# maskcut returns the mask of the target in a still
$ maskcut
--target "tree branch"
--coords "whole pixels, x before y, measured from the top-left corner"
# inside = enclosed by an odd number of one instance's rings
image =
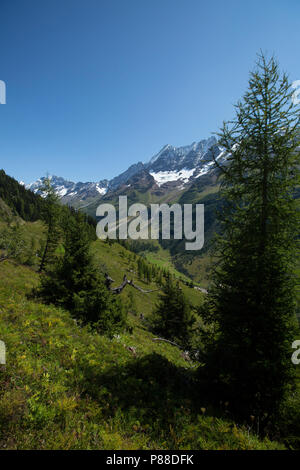
[[[138,286],[134,284],[133,280],[128,280],[126,274],[124,275],[122,284],[120,286],[112,288],[111,285],[115,281],[106,273],[105,272],[106,285],[108,289],[112,292],[116,294],[120,294],[124,288],[128,285],[138,290],[143,293],[149,293],[161,290],[161,288],[156,289],[152,290],[145,290]]]
[[[181,350],[182,348],[182,347],[176,343],[166,339],[162,338],[152,338],[152,341],[161,341],[169,343],[180,348]]]

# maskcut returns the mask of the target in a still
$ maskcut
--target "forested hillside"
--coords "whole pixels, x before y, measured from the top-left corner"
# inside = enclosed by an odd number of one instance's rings
[[[139,289],[127,285],[119,296],[126,312],[126,326],[116,334],[104,334],[74,316],[72,312],[31,298],[32,289],[39,285],[41,275],[37,273],[40,254],[47,233],[44,221],[22,222],[20,217],[13,216],[14,208],[2,203],[0,231],[19,226],[25,244],[18,255],[0,263],[0,295],[1,299],[0,338],[6,343],[7,363],[1,366],[0,383],[0,448],[19,449],[190,449],[274,449],[294,445],[289,437],[294,425],[290,417],[286,417],[287,430],[277,436],[283,443],[277,443],[257,436],[256,424],[250,418],[248,423],[237,423],[228,411],[226,403],[216,406],[206,388],[205,376],[200,377],[198,360],[178,346],[159,340],[152,329],[152,315],[160,296],[160,287],[167,270],[154,265],[117,243],[94,241],[91,246],[93,264],[101,274],[107,272],[114,281],[111,287],[120,286],[125,273]],[[203,294],[181,281],[180,288],[196,309],[203,303]],[[31,239],[35,240],[35,254],[28,263],[23,249]],[[197,330],[202,323],[195,310],[196,320],[191,348],[202,347],[197,342]],[[60,249],[57,256],[62,256]],[[291,402],[289,407],[296,406]]]
[[[19,215],[23,219],[27,221],[33,221],[37,220],[41,218],[41,213],[43,205],[43,201],[41,197],[34,195],[31,191],[26,189],[23,185],[21,185],[13,178],[7,175],[4,170],[0,170],[0,197],[11,209],[15,215]]]
[[[127,327],[112,337],[100,334],[72,318],[72,314],[66,310],[26,299],[32,288],[39,284],[39,276],[34,265],[30,267],[19,262],[8,260],[0,264],[0,295],[1,299],[0,338],[5,342],[7,350],[7,365],[1,366],[0,381],[0,447],[12,449],[171,449],[235,449],[283,448],[282,444],[271,443],[268,439],[261,440],[245,426],[236,425],[224,408],[213,409],[204,390],[199,394],[197,372],[197,363],[179,348],[163,341],[154,341],[155,335],[150,331],[149,320],[158,298],[158,291],[146,294],[127,286],[121,296],[127,312]],[[115,281],[115,285],[120,285],[124,271],[132,276],[138,286],[146,290],[157,289],[157,283],[139,278],[137,261],[132,253],[119,245],[98,241],[93,244],[94,261],[103,270],[107,269]],[[43,239],[43,225],[38,222],[23,224],[25,234],[34,236],[38,243]],[[201,303],[201,294],[183,285],[183,289],[190,294],[195,305]]]

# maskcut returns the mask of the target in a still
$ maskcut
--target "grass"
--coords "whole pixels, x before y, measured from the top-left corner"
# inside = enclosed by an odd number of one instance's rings
[[[98,240],[92,243],[92,252],[95,260],[95,264],[104,272],[108,272],[115,282],[112,286],[116,286],[120,284],[125,273],[139,286],[146,290],[157,290],[158,286],[155,282],[147,283],[137,277],[137,262],[138,256],[134,261],[134,254],[130,252],[122,246],[117,243],[109,244],[100,240]],[[125,300],[129,301],[128,295],[130,291],[133,293],[137,311],[138,313],[142,313],[146,316],[151,314],[158,299],[159,294],[158,290],[149,294],[145,294],[134,289],[126,288],[122,294]],[[185,281],[190,281],[187,277],[178,272],[167,260],[167,254],[162,255],[163,249],[154,255],[150,251],[145,258],[150,262],[162,268],[168,269],[177,279],[181,279]],[[189,298],[191,302],[195,306],[202,302],[204,295],[192,288],[186,286],[184,282],[181,282],[180,285],[184,292]],[[160,257],[160,262],[156,261]]]
[[[40,281],[35,269],[7,261],[0,264],[0,339],[6,343],[7,364],[0,366],[0,449],[111,449],[115,450],[152,449],[285,449],[285,444],[259,438],[250,423],[237,425],[225,408],[217,409],[212,407],[209,396],[198,382],[197,364],[187,358],[180,349],[164,342],[153,342],[153,335],[146,329],[146,323],[128,309],[128,330],[111,338],[100,335],[87,326],[80,325],[67,311],[28,300],[26,295]],[[119,283],[125,270],[135,278],[135,267],[131,253],[118,244],[109,245],[97,240],[92,248],[96,265],[109,268],[109,274]],[[142,311],[146,316],[150,315],[157,298],[157,291],[147,295],[132,289],[138,312]],[[201,300],[202,294],[183,286],[191,294],[195,303]],[[28,233],[35,230],[38,236],[41,232],[38,225],[27,224]],[[129,301],[127,287],[122,294],[125,303]],[[294,404],[292,399],[289,413],[293,414]]]

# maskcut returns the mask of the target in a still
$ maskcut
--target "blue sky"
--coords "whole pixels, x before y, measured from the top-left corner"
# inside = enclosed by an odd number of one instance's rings
[[[184,0],[0,0],[0,42],[1,46],[0,79],[7,83],[7,105],[0,105],[0,166],[9,174],[28,183],[49,172],[75,181],[94,181],[115,176],[135,162],[147,160],[167,143],[178,146],[208,137],[221,126],[222,122],[232,117],[234,103],[241,97],[247,86],[249,70],[253,69],[258,50],[276,54],[282,68],[289,73],[291,80],[300,79],[300,0],[218,0],[212,1]]]

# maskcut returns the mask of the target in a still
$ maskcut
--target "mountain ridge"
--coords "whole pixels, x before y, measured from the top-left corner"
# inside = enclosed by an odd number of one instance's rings
[[[135,184],[141,186],[143,179],[149,181],[149,176],[154,188],[158,190],[162,188],[163,192],[167,192],[171,187],[172,191],[175,187],[179,190],[185,189],[190,185],[198,178],[213,172],[213,156],[219,159],[223,151],[222,147],[218,146],[216,138],[213,136],[188,145],[177,147],[167,144],[146,163],[138,162],[129,166],[128,169],[116,176],[110,180],[105,179],[94,182],[76,182],[69,181],[62,177],[53,175],[51,177],[52,184],[62,203],[84,207],[82,203],[87,205],[104,197],[111,196],[123,186],[129,183],[130,185]],[[46,177],[42,177],[25,187],[35,193],[42,194],[41,189]]]

